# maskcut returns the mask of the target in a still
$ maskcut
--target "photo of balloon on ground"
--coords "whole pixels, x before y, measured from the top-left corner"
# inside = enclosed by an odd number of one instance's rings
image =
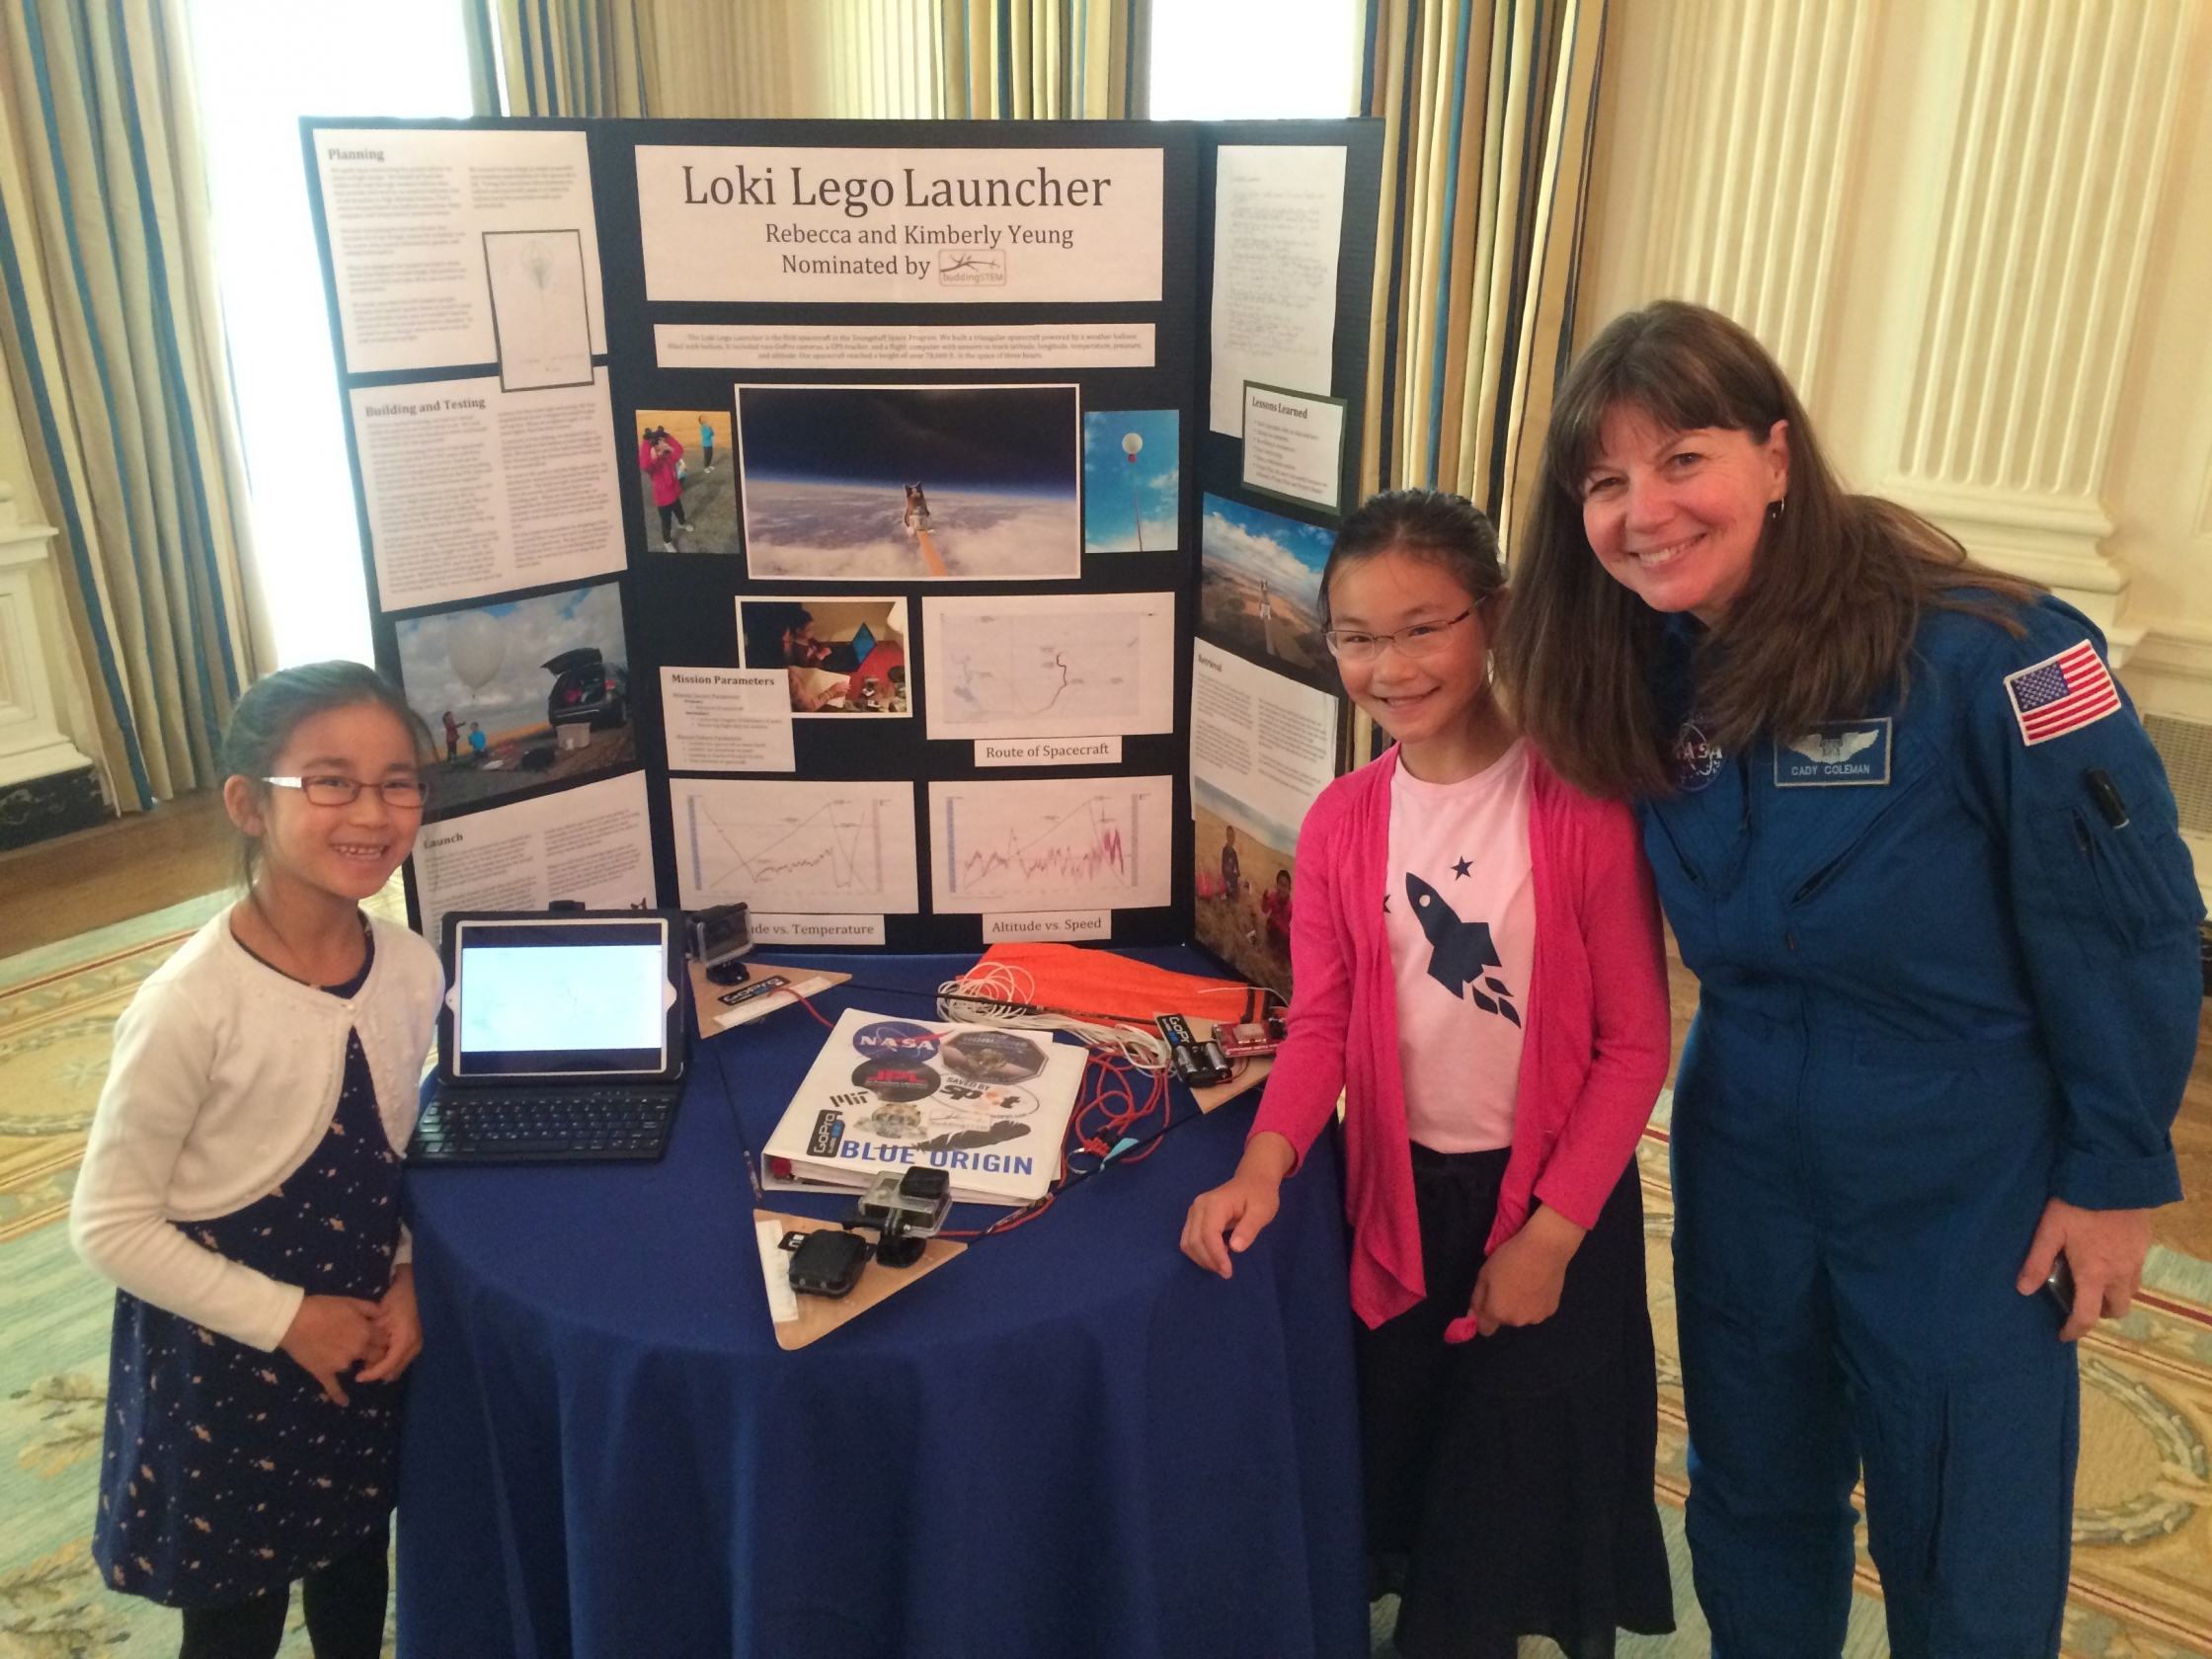
[[[839,386],[739,386],[737,412],[747,569],[752,579],[882,580],[1075,578],[1081,563],[1079,388],[1056,385],[928,387]]]
[[[1208,634],[1251,657],[1286,664],[1315,674],[1334,673],[1321,634],[1318,583],[1334,540],[1333,532],[1208,494],[1203,501],[1200,619]]]
[[[911,715],[906,601],[903,597],[809,598],[737,599],[741,667],[748,670],[784,669],[789,678],[791,710],[795,716],[857,714]]]
[[[538,597],[494,603],[397,622],[402,681],[410,703],[431,728],[438,758],[427,771],[433,817],[554,781],[570,780],[632,763],[634,756],[621,604],[617,586],[606,582]]]
[[[736,507],[736,468],[732,461],[733,422],[728,412],[638,410],[634,422],[644,544],[648,550],[680,553],[735,554],[741,551]]]
[[[1179,496],[1179,412],[1174,410],[1085,413],[1084,419],[1084,550],[1087,554],[1175,551],[1178,545]]]

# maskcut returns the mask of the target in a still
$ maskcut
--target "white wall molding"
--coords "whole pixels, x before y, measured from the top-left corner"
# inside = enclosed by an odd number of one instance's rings
[[[2109,7],[2069,0],[1976,0],[1958,14],[1967,33],[1941,224],[1891,493],[1944,524],[1978,556],[2056,587],[2112,630],[2123,609],[2128,575],[2105,551],[2114,523],[2102,502],[2110,445],[2200,5],[2197,0],[2133,0]]]
[[[1844,223],[1853,192],[1868,61],[1883,0],[1803,0],[1781,7],[1765,0],[1678,0],[1667,36],[1665,83],[1673,93],[1663,105],[1642,286],[1647,293],[1706,303],[1741,323],[1768,345],[1807,400],[1819,376]]]
[[[2178,619],[2150,621],[2126,661],[2121,677],[2142,711],[2212,724],[2212,623]]]
[[[57,699],[40,635],[41,584],[46,580],[51,541],[59,532],[51,525],[20,523],[12,487],[0,481],[0,787],[92,764],[59,730],[55,716]]]

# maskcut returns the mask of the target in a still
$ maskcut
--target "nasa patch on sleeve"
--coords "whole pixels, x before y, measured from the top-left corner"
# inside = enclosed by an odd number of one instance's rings
[[[1821,786],[1885,785],[1891,782],[1892,717],[1819,723],[1800,736],[1776,740],[1775,781],[1777,788]]]

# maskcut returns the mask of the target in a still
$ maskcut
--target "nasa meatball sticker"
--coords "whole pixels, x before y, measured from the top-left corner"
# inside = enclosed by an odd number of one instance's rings
[[[1718,773],[1724,758],[1722,750],[1708,739],[1702,728],[1694,720],[1685,722],[1679,730],[1674,747],[1677,788],[1686,793],[1697,793],[1707,787]]]
[[[852,1047],[860,1053],[873,1059],[923,1062],[935,1056],[941,1041],[940,1033],[927,1026],[912,1022],[881,1021],[867,1026],[853,1036]]]
[[[1885,786],[1891,782],[1892,718],[1880,718],[1820,723],[1801,736],[1776,742],[1775,779],[1776,787],[1850,786]]]

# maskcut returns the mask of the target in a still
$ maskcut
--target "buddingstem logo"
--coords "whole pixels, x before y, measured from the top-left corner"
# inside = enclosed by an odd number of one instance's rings
[[[940,284],[951,286],[1003,286],[1007,279],[1005,254],[998,250],[965,250],[939,257]]]

